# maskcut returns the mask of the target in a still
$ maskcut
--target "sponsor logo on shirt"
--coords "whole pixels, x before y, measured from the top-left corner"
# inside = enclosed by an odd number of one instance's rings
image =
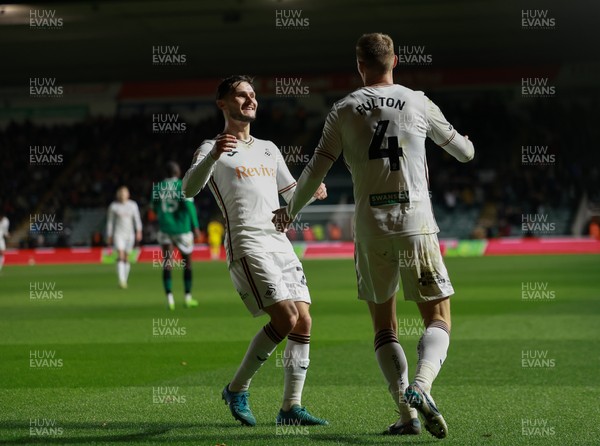
[[[381,206],[385,205],[394,204],[409,203],[408,191],[390,192],[375,194],[370,194],[369,198],[370,206]]]
[[[262,176],[269,177],[276,177],[276,172],[275,168],[264,166],[262,163],[259,167],[255,167],[239,166],[235,168],[236,175],[238,179],[241,179],[251,177],[258,177]]]
[[[421,191],[417,190],[410,193],[407,189],[402,191],[397,191],[372,194],[369,195],[370,206],[374,207],[395,204],[401,204],[413,202],[424,201],[431,198],[431,191]]]

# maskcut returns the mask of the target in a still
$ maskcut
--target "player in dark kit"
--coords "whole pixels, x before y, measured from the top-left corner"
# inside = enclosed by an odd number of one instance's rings
[[[182,191],[182,183],[180,179],[180,168],[178,164],[172,161],[166,165],[166,178],[153,186],[152,203],[153,210],[157,214],[159,223],[158,241],[161,246],[163,267],[163,283],[169,309],[174,311],[175,305],[171,284],[171,274],[173,263],[174,245],[179,249],[183,259],[184,276],[185,308],[198,307],[198,302],[192,298],[191,292],[192,288],[192,269],[191,256],[194,246],[194,234],[199,237],[199,225],[196,211],[192,198],[187,199]]]

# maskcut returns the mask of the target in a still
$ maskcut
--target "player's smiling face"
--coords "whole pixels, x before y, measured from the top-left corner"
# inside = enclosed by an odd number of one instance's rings
[[[246,82],[240,82],[233,91],[229,93],[223,101],[223,109],[230,119],[245,122],[253,122],[256,118],[256,112],[258,104],[256,98],[255,93],[251,85]]]

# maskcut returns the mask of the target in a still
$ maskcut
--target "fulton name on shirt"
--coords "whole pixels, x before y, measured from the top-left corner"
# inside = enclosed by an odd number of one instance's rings
[[[399,109],[397,110],[402,110],[405,105],[405,101],[401,101],[399,98],[381,97],[373,97],[369,98],[366,102],[360,103],[355,109],[359,114],[364,115],[369,112],[377,108],[385,107]]]

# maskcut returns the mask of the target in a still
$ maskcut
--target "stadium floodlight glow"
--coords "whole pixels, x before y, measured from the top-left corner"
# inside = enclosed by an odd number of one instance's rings
[[[17,4],[2,4],[0,7],[0,25],[20,25],[29,23],[29,14],[30,10],[34,8],[34,6],[25,4],[15,5]]]

